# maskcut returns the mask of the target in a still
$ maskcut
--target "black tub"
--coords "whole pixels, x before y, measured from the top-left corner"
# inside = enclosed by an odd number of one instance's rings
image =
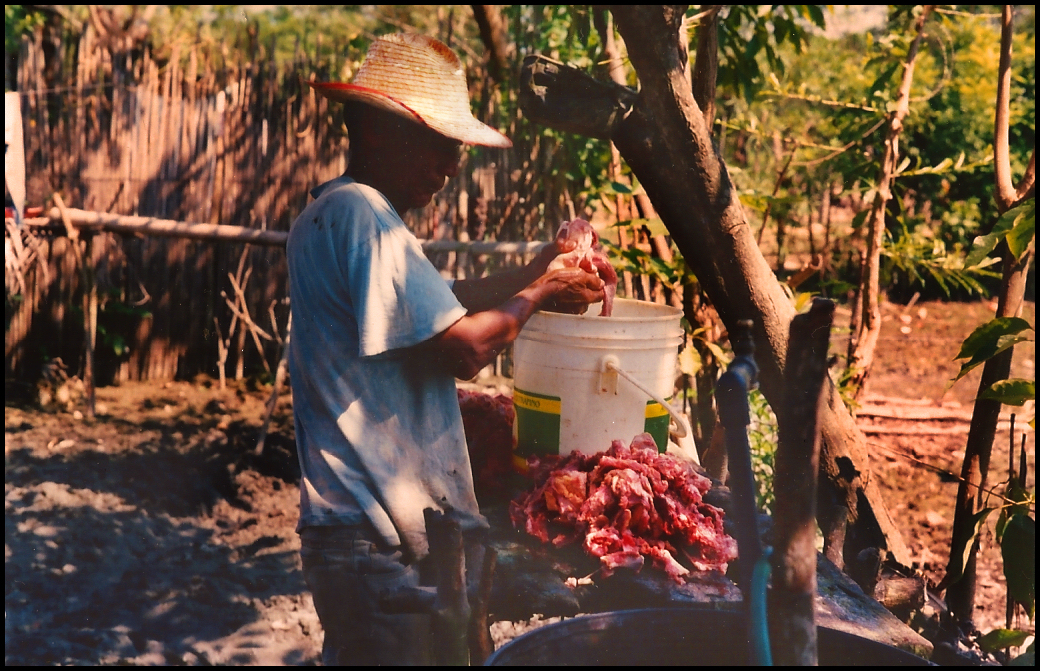
[[[742,613],[684,607],[617,611],[577,617],[541,627],[519,637],[501,647],[485,663],[490,666],[578,665],[612,666],[649,665],[747,665],[747,640]],[[916,666],[931,665],[927,660],[891,646],[825,627],[818,627],[818,655],[820,665]]]

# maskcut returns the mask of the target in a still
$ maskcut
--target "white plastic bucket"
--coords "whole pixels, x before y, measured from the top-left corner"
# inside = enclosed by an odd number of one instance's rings
[[[574,451],[591,454],[607,450],[616,438],[627,444],[639,433],[650,432],[662,453],[667,449],[671,411],[688,435],[688,426],[666,402],[674,390],[678,349],[682,342],[681,310],[665,305],[626,299],[616,299],[611,317],[599,317],[599,305],[592,305],[584,315],[538,312],[529,320],[514,343],[514,466],[524,472],[528,456],[540,454],[568,454]]]

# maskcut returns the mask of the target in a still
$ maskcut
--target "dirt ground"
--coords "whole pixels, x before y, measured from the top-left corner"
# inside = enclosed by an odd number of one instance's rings
[[[322,634],[300,571],[297,536],[298,470],[294,456],[290,398],[280,398],[263,454],[255,454],[258,430],[270,388],[252,389],[243,381],[221,391],[214,380],[162,384],[126,384],[98,389],[98,419],[83,420],[81,402],[57,410],[5,401],[5,664],[190,664],[309,665],[318,664]],[[873,449],[873,468],[919,568],[935,582],[942,576],[947,552],[957,473],[978,376],[948,386],[958,366],[951,360],[967,332],[993,314],[988,304],[923,303],[910,307],[885,305],[885,329],[860,420]],[[989,533],[982,551],[977,624],[984,631],[1004,623],[1004,592],[999,553]],[[1003,423],[992,461],[991,485],[1006,479],[1009,431]],[[1034,379],[1034,348],[1019,346],[1014,375]],[[495,630],[500,642],[524,627],[501,622]],[[1018,409],[1016,445],[1033,408]],[[1035,465],[1035,435],[1025,426],[1031,470]],[[901,413],[947,417],[928,420],[884,417]],[[1035,324],[1032,303],[1025,317]]]

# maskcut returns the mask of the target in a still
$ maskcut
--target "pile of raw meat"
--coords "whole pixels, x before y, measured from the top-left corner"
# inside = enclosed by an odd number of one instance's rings
[[[531,462],[535,487],[510,504],[512,523],[540,540],[558,547],[581,540],[586,552],[600,559],[602,575],[608,576],[619,567],[641,570],[646,558],[680,584],[692,570],[679,561],[684,559],[694,571],[725,570],[737,554],[737,542],[723,531],[723,511],[701,500],[712,482],[695,470],[692,464],[669,454],[660,454],[652,437],[646,433],[636,436],[629,447],[616,439],[608,451],[590,456],[575,452],[565,457],[551,456]]]
[[[501,394],[493,395],[480,392],[458,389],[458,397],[468,446],[476,493],[480,501],[489,500],[506,492],[502,485],[512,472],[513,425],[515,414],[512,398]]]
[[[568,222],[563,222],[557,234],[557,239],[563,238],[577,241],[577,247],[572,251],[558,256],[550,263],[548,270],[572,267],[581,267],[588,272],[596,272],[604,283],[605,296],[599,316],[611,316],[618,280],[618,276],[601,247],[598,234],[589,222],[583,219],[578,218]]]

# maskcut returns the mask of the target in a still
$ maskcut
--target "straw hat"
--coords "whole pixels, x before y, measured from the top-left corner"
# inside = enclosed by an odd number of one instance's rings
[[[456,54],[445,44],[423,35],[399,33],[380,37],[370,46],[365,59],[351,84],[339,82],[307,82],[314,90],[332,100],[340,102],[361,102],[424,124],[443,135],[465,143],[495,147],[511,147],[511,141],[501,133],[474,118],[469,106],[469,96],[464,68]]]

